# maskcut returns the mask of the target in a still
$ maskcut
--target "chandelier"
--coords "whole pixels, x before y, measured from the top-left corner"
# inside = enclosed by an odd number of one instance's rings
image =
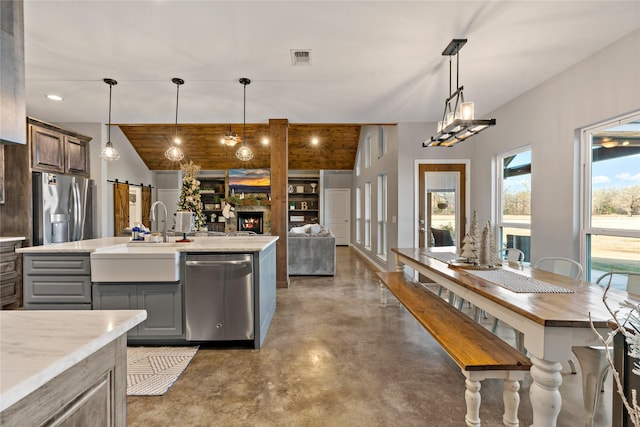
[[[463,91],[464,87],[459,84],[459,51],[466,43],[468,39],[453,39],[441,54],[444,56],[449,56],[449,96],[445,101],[445,105],[442,120],[437,123],[437,133],[423,142],[423,147],[440,146],[451,146],[459,142],[463,141],[487,128],[496,124],[496,119],[480,120],[474,118],[474,102],[465,102]],[[456,84],[457,90],[452,93],[452,57],[456,55]]]
[[[232,147],[236,145],[240,140],[240,139],[236,133],[233,133],[230,125],[229,129],[224,135],[221,139],[221,143],[225,145],[225,146]]]

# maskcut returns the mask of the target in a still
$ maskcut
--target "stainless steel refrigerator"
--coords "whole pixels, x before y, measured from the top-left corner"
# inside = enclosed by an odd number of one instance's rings
[[[60,174],[35,172],[32,175],[33,199],[33,245],[43,245],[54,243],[83,240],[93,238],[94,234],[95,212],[94,204],[95,200],[95,186],[93,180],[77,176]]]

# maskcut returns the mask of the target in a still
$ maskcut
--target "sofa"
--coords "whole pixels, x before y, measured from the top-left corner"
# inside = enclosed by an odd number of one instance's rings
[[[304,226],[291,228],[288,234],[288,267],[290,275],[327,275],[331,276],[335,275],[336,254],[335,237],[331,231],[325,227],[318,224],[309,224]]]

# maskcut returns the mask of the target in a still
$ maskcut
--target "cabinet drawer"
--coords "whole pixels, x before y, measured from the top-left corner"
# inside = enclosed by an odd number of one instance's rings
[[[0,243],[0,254],[2,255],[2,259],[3,259],[10,253],[15,253],[15,249],[23,247],[22,246],[22,242],[18,241],[19,242],[6,242]]]
[[[3,255],[0,259],[0,277],[6,273],[14,273],[18,271],[18,255],[14,253]]]
[[[90,255],[24,255],[24,269],[25,275],[90,275]]]
[[[24,296],[25,304],[38,303],[91,303],[91,285],[90,276],[70,276],[64,277],[48,276],[44,277],[38,276],[25,276],[24,285]]]
[[[20,285],[20,281],[16,274],[12,279],[3,279],[0,283],[0,304],[2,306],[18,302],[18,292]]]

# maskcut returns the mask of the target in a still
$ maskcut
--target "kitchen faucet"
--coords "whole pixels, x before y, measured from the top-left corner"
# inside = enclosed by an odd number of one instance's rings
[[[157,205],[161,205],[164,209],[164,213],[165,215],[164,219],[163,234],[163,242],[167,242],[167,217],[168,215],[166,206],[163,202],[159,201],[156,201],[151,205],[150,212],[151,221],[156,221],[154,210],[154,209]]]

